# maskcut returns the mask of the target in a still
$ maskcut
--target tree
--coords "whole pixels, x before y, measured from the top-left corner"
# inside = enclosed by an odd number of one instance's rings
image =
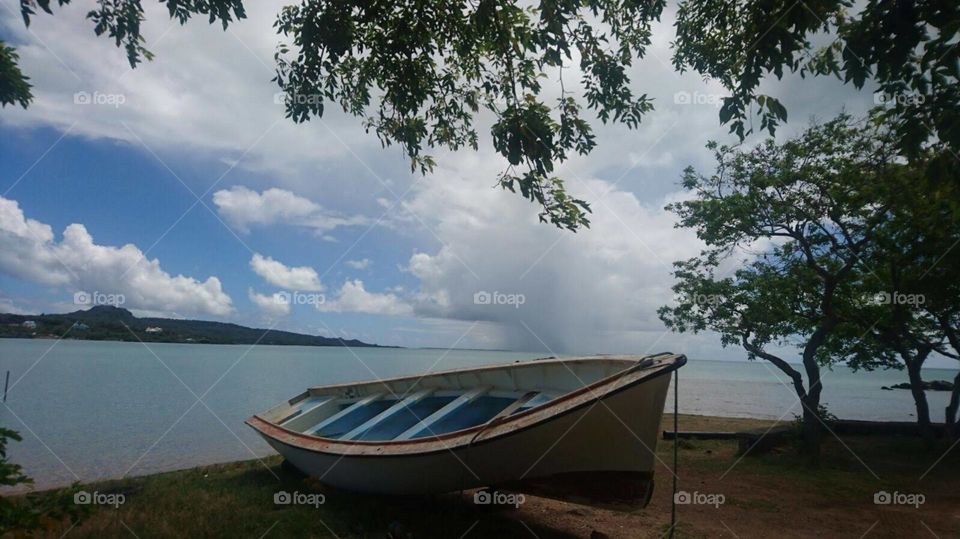
[[[29,494],[15,498],[0,495],[0,535],[16,537],[31,535],[43,528],[49,532],[66,519],[74,525],[89,513],[89,507],[73,503],[79,485],[75,484],[69,488]],[[0,427],[0,487],[12,487],[33,483],[32,479],[24,474],[21,466],[9,461],[7,455],[7,445],[10,440],[21,441],[22,439],[16,431]]]
[[[960,307],[959,258],[953,249],[960,241],[960,209],[957,205],[960,186],[957,182],[950,156],[931,147],[916,162],[900,164],[884,181],[868,187],[874,199],[888,209],[887,217],[876,230],[876,239],[861,253],[863,269],[859,307],[851,310],[845,344],[849,349],[849,365],[855,369],[864,364],[883,363],[885,367],[906,368],[915,405],[919,430],[929,445],[933,443],[930,412],[923,385],[922,368],[926,360],[934,353],[956,358],[959,348],[951,348],[951,338],[956,345],[956,317]],[[954,413],[948,407],[945,415],[949,424]]]
[[[589,154],[596,142],[584,108],[604,122],[613,121],[635,127],[654,104],[646,94],[635,94],[627,69],[647,51],[653,26],[667,5],[666,0],[627,2],[612,0],[541,0],[531,5],[512,0],[402,1],[303,0],[282,10],[274,26],[287,41],[278,48],[276,81],[287,94],[286,114],[298,123],[321,115],[330,103],[356,116],[387,145],[400,144],[416,170],[430,171],[435,161],[424,152],[429,147],[476,148],[479,136],[474,122],[483,111],[493,114],[492,145],[509,163],[497,183],[540,205],[540,219],[571,230],[588,225],[589,203],[569,195],[554,169],[572,153]],[[866,3],[858,14],[850,14],[851,0],[700,0],[678,2],[674,65],[721,81],[731,92],[720,111],[720,121],[742,138],[750,133],[755,106],[761,129],[772,131],[787,118],[787,109],[774,97],[757,93],[765,76],[796,72],[805,75],[835,75],[861,89],[872,80],[890,97],[888,115],[895,126],[897,151],[913,158],[927,140],[937,139],[960,152],[960,90],[958,66],[960,48],[952,46],[960,29],[960,3],[929,0]],[[98,35],[106,34],[123,47],[132,66],[150,56],[139,30],[144,15],[140,0],[103,0],[88,14]],[[181,24],[198,13],[225,25],[244,17],[242,0],[160,0]],[[16,58],[9,49],[0,55],[0,103],[26,105],[31,99],[28,82],[16,66]],[[51,14],[51,0],[20,0],[26,24],[38,8]],[[826,48],[811,44],[818,31],[837,37]],[[564,81],[564,71],[577,68],[579,81]],[[549,97],[558,90],[542,82],[550,78],[559,82],[559,96]]]
[[[915,217],[912,221],[914,233],[928,248],[928,255],[919,278],[920,283],[919,290],[924,299],[922,307],[931,324],[939,332],[943,345],[936,350],[940,354],[960,361],[960,182],[957,177],[958,169],[952,155],[944,155],[928,162],[926,182],[918,184],[923,191],[920,204],[914,204]],[[954,438],[960,437],[957,414],[960,407],[960,373],[954,378],[954,385],[949,403],[945,410],[945,422],[948,433]]]
[[[7,448],[8,440],[21,441],[20,435],[15,431],[0,427],[0,486],[9,487],[33,483],[31,479],[23,473],[22,466],[7,461]],[[0,496],[0,534],[4,534],[18,528],[30,519],[30,512],[21,504],[15,503],[7,497]]]
[[[789,377],[802,407],[804,451],[814,459],[818,457],[822,425],[821,392],[821,366],[835,363],[843,351],[842,332],[850,310],[857,307],[858,282],[862,279],[859,257],[870,245],[888,209],[870,199],[870,186],[882,181],[895,170],[896,146],[891,136],[873,125],[856,122],[846,114],[828,122],[811,127],[799,137],[778,145],[771,139],[751,150],[711,144],[718,164],[715,174],[705,176],[688,167],[683,176],[683,187],[691,192],[693,198],[667,206],[679,216],[679,227],[692,228],[707,247],[698,257],[675,263],[677,302],[658,311],[666,326],[678,332],[711,330],[719,333],[723,346],[738,345],[746,351],[749,359],[765,359]],[[741,251],[750,255],[729,277],[720,269]],[[797,347],[802,365],[798,371],[779,349]]]
[[[953,381],[953,387],[950,400],[948,405],[945,409],[945,424],[948,436],[954,439],[960,438],[960,429],[958,429],[958,420],[957,415],[960,408],[960,372],[959,370]],[[953,352],[951,356],[955,359],[960,360],[960,317],[955,310],[952,317],[941,321],[941,327],[947,337]]]
[[[890,216],[880,229],[875,249],[867,253],[865,262],[871,269],[866,279],[873,292],[877,293],[885,316],[867,330],[870,337],[885,343],[901,357],[906,367],[917,408],[917,419],[924,436],[931,442],[930,416],[920,371],[924,361],[932,352],[960,360],[960,342],[957,331],[960,325],[960,253],[955,249],[960,241],[960,210],[957,206],[960,188],[956,180],[956,164],[940,155],[944,150],[935,147],[930,149],[918,161],[903,166],[906,172],[887,184],[878,187],[883,198],[889,202]],[[952,427],[955,422],[959,388],[955,388],[949,405],[945,411],[945,422]]]

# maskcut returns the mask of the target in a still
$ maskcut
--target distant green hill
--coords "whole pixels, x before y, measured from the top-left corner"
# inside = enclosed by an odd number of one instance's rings
[[[229,323],[207,321],[158,318],[138,318],[126,309],[109,306],[95,306],[88,310],[62,314],[20,315],[0,313],[0,338],[40,338],[61,337],[88,340],[130,341],[188,343],[231,344],[248,344],[371,347],[379,346],[353,339],[347,340],[282,331],[251,328]],[[148,332],[147,328],[160,328],[160,331],[153,330]],[[35,327],[30,327],[29,321],[35,322]]]

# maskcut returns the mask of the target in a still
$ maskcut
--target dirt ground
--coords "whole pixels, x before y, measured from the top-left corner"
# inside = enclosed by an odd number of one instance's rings
[[[57,523],[49,528],[47,536],[60,538],[107,537],[321,537],[368,539],[390,537],[407,539],[512,537],[546,539],[657,538],[669,533],[672,492],[672,441],[659,441],[656,484],[650,506],[632,513],[621,513],[529,496],[519,507],[473,504],[474,491],[426,498],[394,498],[365,496],[329,490],[283,467],[280,457],[219,465],[83,486],[88,491],[125,493],[126,502],[118,508],[97,507],[79,524]],[[763,455],[739,457],[735,441],[680,441],[679,450],[678,488],[691,503],[677,505],[676,537],[785,538],[827,537],[845,538],[960,537],[960,448],[945,441],[928,449],[918,439],[875,436],[834,436],[827,434],[819,466],[813,466],[788,445]],[[681,415],[680,430],[733,431],[774,426],[769,421]],[[276,490],[327,493],[324,505],[276,505]],[[664,425],[672,426],[672,417],[664,417]]]
[[[677,537],[782,537],[787,538],[826,537],[960,537],[960,448],[947,444],[928,450],[916,440],[851,437],[840,439],[828,434],[820,467],[812,467],[788,446],[764,456],[738,456],[735,441],[682,441],[679,452],[678,491],[690,493],[688,497],[704,503],[677,505]],[[522,521],[521,526],[530,528],[527,537],[627,538],[660,537],[669,531],[672,491],[672,442],[661,441],[658,448],[657,484],[650,505],[632,515],[532,497],[521,507],[502,517]],[[770,427],[775,423],[762,420],[680,416],[680,430],[733,431]],[[902,504],[876,504],[874,498],[885,492]],[[664,425],[672,429],[672,417],[664,417]],[[947,451],[951,451],[928,472],[931,466]]]

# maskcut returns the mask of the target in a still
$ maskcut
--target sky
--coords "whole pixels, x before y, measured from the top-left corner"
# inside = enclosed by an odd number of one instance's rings
[[[404,346],[465,347],[541,351],[545,354],[677,352],[704,359],[743,359],[740,349],[721,349],[716,334],[680,335],[666,331],[655,310],[672,299],[671,262],[696,255],[702,246],[691,231],[675,228],[676,219],[663,206],[684,196],[678,181],[686,165],[708,173],[713,165],[706,141],[735,142],[717,119],[721,85],[671,68],[672,13],[656,26],[648,56],[630,68],[635,91],[652,96],[656,107],[635,130],[594,122],[598,146],[590,156],[572,158],[558,170],[572,192],[593,205],[592,227],[574,234],[537,222],[537,207],[493,185],[505,164],[489,146],[490,117],[479,117],[480,151],[432,151],[439,165],[431,175],[413,174],[399,148],[385,148],[354,119],[329,106],[323,118],[297,125],[284,117],[273,78],[273,53],[280,40],[271,27],[282,2],[247,2],[248,18],[223,29],[200,18],[180,27],[158,3],[148,2],[143,33],[155,59],[131,70],[122,51],[94,34],[81,1],[35,17],[27,30],[12,1],[2,0],[0,38],[16,46],[36,97],[28,110],[8,107],[0,111],[0,312],[70,312],[97,303],[121,303],[136,314],[207,319]],[[829,119],[843,110],[856,114],[874,105],[871,90],[857,91],[832,78],[767,80],[761,90],[783,100],[791,119],[777,134],[780,139],[801,130],[812,118]]]

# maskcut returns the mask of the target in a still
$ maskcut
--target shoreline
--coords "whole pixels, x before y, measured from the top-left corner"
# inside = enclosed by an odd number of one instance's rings
[[[388,531],[402,529],[417,537],[495,537],[586,538],[662,537],[670,523],[672,441],[658,441],[654,494],[648,507],[627,514],[529,496],[515,506],[476,505],[473,491],[426,497],[367,496],[331,489],[287,469],[279,456],[198,467],[81,485],[89,493],[123,495],[124,503],[114,506],[91,506],[91,516],[70,530],[70,537],[164,537],[191,536],[222,537],[246,535],[337,537],[342,539],[384,536]],[[678,534],[683,537],[748,536],[810,537],[917,536],[929,530],[944,538],[954,533],[960,509],[960,452],[941,455],[946,447],[926,451],[917,439],[882,436],[847,436],[825,440],[821,466],[813,468],[788,446],[760,456],[738,456],[735,440],[680,440],[679,492],[694,502],[677,504]],[[743,430],[770,426],[774,421],[679,414],[680,430]],[[924,497],[917,506],[874,503],[884,493],[917,493]],[[299,505],[274,503],[280,493],[298,493],[323,503]],[[50,529],[48,537],[60,537],[70,525]],[[672,427],[672,414],[665,414],[661,427]],[[922,483],[916,479],[935,463]]]
[[[91,506],[91,516],[70,530],[70,537],[146,537],[263,535],[356,538],[381,536],[399,527],[419,538],[445,537],[530,537],[531,533],[543,539],[661,537],[670,525],[672,441],[658,440],[654,495],[648,507],[627,514],[529,496],[515,506],[476,505],[473,491],[426,497],[387,497],[359,495],[332,489],[287,470],[279,456],[204,466],[82,485],[87,492],[124,495],[120,506]],[[843,435],[841,439],[826,439],[821,464],[814,469],[787,445],[764,455],[738,456],[736,440],[681,440],[679,444],[678,489],[693,500],[710,499],[711,503],[678,503],[678,534],[685,537],[748,536],[807,537],[825,535],[833,537],[896,537],[921,535],[929,530],[944,538],[955,533],[960,513],[960,452],[943,454],[947,447],[925,450],[919,440],[907,437]],[[774,421],[680,414],[680,430],[733,431],[769,427]],[[885,493],[920,494],[924,501],[914,506],[874,501]],[[324,500],[316,505],[290,505],[274,503],[280,493],[298,493]],[[60,537],[69,524],[49,529],[49,537]],[[672,427],[672,414],[665,414],[662,427]]]
[[[225,466],[256,462],[278,456],[273,450],[268,448],[268,453],[256,458],[237,460],[219,460],[212,462],[151,471],[147,473],[79,480],[80,484],[84,485],[140,479],[164,474],[184,472],[218,466]],[[787,425],[791,420],[783,419],[778,424],[774,418],[764,418],[680,413],[678,417],[690,426],[690,430],[695,430],[701,426],[720,424],[733,426],[742,425],[742,429],[757,428],[763,428],[772,424]],[[8,495],[20,495],[32,492],[48,492],[67,487],[78,481],[52,481],[46,482],[38,481],[33,485],[29,485],[24,488],[9,489],[0,487],[0,494]],[[665,412],[661,421],[661,431],[672,425],[673,412]],[[665,443],[663,439],[659,439],[659,444]]]
[[[692,431],[739,432],[756,429],[785,427],[793,424],[793,419],[784,418],[739,416],[712,415],[692,413],[679,413],[680,431]],[[278,457],[272,449],[267,449],[267,453],[254,458],[237,460],[216,460],[211,462],[180,466],[146,472],[147,473],[79,480],[83,485],[132,480],[172,473],[179,473],[211,467],[237,465]],[[0,495],[20,495],[33,492],[42,493],[68,487],[76,481],[53,481],[45,482],[40,481],[26,487],[13,489],[0,487]],[[845,422],[897,426],[908,425],[913,423],[900,421],[865,421],[840,419],[839,422]],[[661,433],[672,432],[673,412],[664,412],[660,429]],[[673,442],[660,436],[658,440],[658,447]],[[944,424],[934,422],[931,426],[942,428]]]

